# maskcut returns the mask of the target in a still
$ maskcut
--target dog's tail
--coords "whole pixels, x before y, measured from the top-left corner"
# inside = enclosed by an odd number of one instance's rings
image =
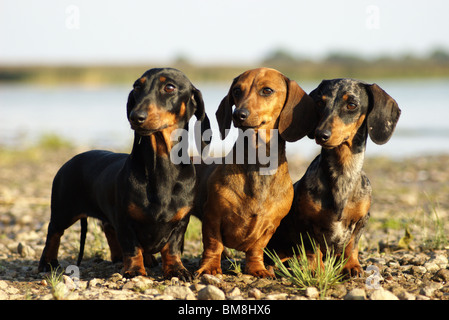
[[[80,264],[82,260],[84,252],[85,243],[87,231],[88,224],[87,222],[87,218],[82,218],[80,219],[81,225],[81,229],[80,244],[80,248],[77,262],[77,266],[80,266]]]

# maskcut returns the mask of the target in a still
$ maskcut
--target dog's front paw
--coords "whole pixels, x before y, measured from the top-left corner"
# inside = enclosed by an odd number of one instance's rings
[[[205,265],[207,266],[203,266],[195,272],[195,277],[199,277],[204,274],[214,275],[221,274],[222,274],[222,270],[220,266],[215,266]]]
[[[175,277],[179,278],[182,281],[190,282],[193,278],[192,275],[184,266],[180,265],[174,265],[164,269],[164,277],[168,279]]]
[[[135,267],[133,267],[127,270],[123,269],[122,272],[123,276],[126,278],[132,278],[138,276],[146,276],[147,274],[145,270],[145,268]]]

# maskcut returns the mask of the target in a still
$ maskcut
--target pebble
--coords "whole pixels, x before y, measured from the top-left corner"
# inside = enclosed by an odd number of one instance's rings
[[[307,287],[305,291],[305,295],[310,298],[315,299],[319,297],[319,292],[317,288],[313,287]]]
[[[437,263],[429,261],[430,262],[426,262],[423,266],[428,272],[433,273],[439,270],[440,268],[440,267]]]
[[[437,282],[432,282],[420,289],[420,294],[425,296],[429,297],[433,296],[434,292],[437,290],[442,288],[443,286],[441,283]]]
[[[189,300],[194,300],[196,299],[194,294],[191,289],[185,286],[176,285],[172,285],[165,288],[164,293],[164,295],[169,295],[176,299]]]
[[[416,300],[416,297],[412,294],[406,291],[407,290],[403,290],[397,294],[397,296],[399,299],[400,300]]]
[[[215,285],[220,285],[222,282],[222,280],[215,276],[207,274],[203,274],[205,275],[202,275],[201,280],[204,284]]]
[[[72,291],[78,288],[77,282],[80,280],[76,279],[76,283],[74,279],[66,275],[63,275],[63,281],[68,290]]]
[[[382,288],[380,288],[373,291],[370,297],[371,300],[399,300],[398,297],[391,292]]]
[[[256,300],[261,299],[262,295],[262,293],[259,289],[255,288],[253,288],[248,291],[248,297],[258,299]]]
[[[205,288],[201,289],[198,293],[198,300],[224,300],[225,298],[225,293],[221,290],[215,286],[211,285],[207,285]]]
[[[344,300],[366,300],[366,293],[364,289],[356,288],[351,290],[344,296]]]
[[[20,241],[17,247],[17,251],[22,258],[27,258],[25,257],[32,258],[34,257],[36,253],[34,249],[27,245],[22,244]]]
[[[427,272],[428,270],[427,271],[426,267],[422,266],[412,266],[411,269],[413,275],[421,275]]]
[[[276,293],[274,294],[270,294],[265,297],[266,300],[283,300],[287,298],[288,296],[288,294],[286,293]]]
[[[449,280],[449,270],[447,269],[441,269],[437,271],[433,277],[433,280],[436,281],[447,283]]]
[[[227,296],[230,297],[236,297],[241,296],[241,292],[239,288],[237,287],[232,288],[228,293]]]

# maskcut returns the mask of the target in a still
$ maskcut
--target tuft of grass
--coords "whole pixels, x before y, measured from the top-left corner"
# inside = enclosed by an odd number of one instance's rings
[[[62,282],[63,278],[64,270],[60,270],[59,266],[55,269],[51,267],[51,270],[49,274],[45,276],[46,281],[47,281],[51,288],[51,292],[55,300],[60,300],[64,299],[66,292],[63,290],[64,286],[60,285]]]
[[[229,261],[230,265],[230,268],[229,266],[228,271],[235,273],[237,275],[243,274],[242,273],[242,268],[241,263],[236,260],[238,259],[231,259],[227,257],[225,258]]]
[[[332,286],[336,285],[345,281],[345,277],[342,272],[343,268],[347,261],[343,255],[338,256],[333,253],[335,252],[326,246],[326,253],[323,260],[324,269],[320,268],[321,262],[320,248],[314,240],[309,237],[316,260],[312,262],[308,260],[307,253],[301,236],[301,245],[297,247],[297,254],[294,249],[294,257],[288,260],[288,267],[284,264],[276,253],[265,250],[269,258],[274,262],[276,274],[289,280],[302,291],[309,287],[315,287],[319,290],[321,300],[325,297],[328,289]]]
[[[438,211],[439,211],[438,205],[436,201],[432,201],[426,192],[426,196],[428,200],[431,219],[433,230],[430,234],[427,231],[424,241],[424,247],[431,249],[441,249],[446,248],[449,244],[449,240],[446,235],[445,229],[444,220],[440,218]]]
[[[45,278],[48,283],[52,288],[62,281],[62,277],[64,273],[64,271],[62,270],[58,270],[60,269],[59,265],[55,270],[52,266],[50,273],[47,275],[45,275]]]

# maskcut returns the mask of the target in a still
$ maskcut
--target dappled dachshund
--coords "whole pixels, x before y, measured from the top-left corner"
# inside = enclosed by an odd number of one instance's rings
[[[188,129],[189,120],[194,114],[201,122],[203,131],[209,128],[209,120],[206,116],[201,92],[195,88],[184,74],[176,69],[149,69],[135,82],[127,103],[127,116],[134,133],[134,141],[131,154],[122,154],[96,150],[79,154],[62,166],[54,179],[51,200],[51,218],[46,242],[39,265],[39,272],[58,266],[57,256],[61,237],[66,229],[81,218],[81,243],[78,264],[81,262],[87,228],[87,216],[101,219],[111,252],[111,258],[113,262],[123,261],[123,272],[125,276],[146,275],[145,265],[150,266],[155,262],[153,254],[161,252],[162,266],[165,278],[175,276],[185,279],[192,277],[183,265],[180,258],[184,235],[189,219],[189,214],[193,201],[195,181],[195,172],[193,163],[174,165],[170,159],[170,152],[178,142],[171,139],[171,133],[176,129]]]
[[[232,164],[223,159],[222,164],[217,163],[202,167],[197,171],[198,181],[197,197],[194,206],[195,215],[202,218],[203,245],[204,250],[200,266],[195,275],[221,273],[221,256],[224,246],[246,252],[245,272],[258,277],[270,277],[275,276],[265,268],[263,260],[263,250],[282,219],[289,211],[293,196],[293,189],[285,154],[285,140],[293,141],[302,138],[313,129],[314,102],[300,87],[296,82],[290,80],[276,70],[262,68],[247,71],[234,79],[227,96],[223,98],[216,113],[222,139],[224,139],[232,121],[239,130],[239,136],[231,151],[226,157],[231,156]],[[238,144],[245,135],[254,142],[253,147],[257,151],[264,150],[263,154],[274,158],[278,165],[271,173],[261,173],[261,169],[267,169],[258,157],[253,163],[250,158],[250,143],[248,142],[243,150],[238,148]],[[274,144],[277,148],[269,148]],[[235,110],[231,111],[234,104]]]
[[[335,79],[333,80],[324,80],[310,95],[316,103],[319,122],[314,133],[315,142],[322,146],[321,154],[316,157],[300,180],[294,184],[294,198],[291,210],[283,220],[267,247],[277,253],[282,260],[292,256],[292,248],[296,250],[303,240],[311,262],[315,261],[308,236],[318,244],[321,250],[321,256],[325,253],[327,248],[338,255],[344,254],[344,258],[348,259],[342,272],[352,275],[359,275],[362,271],[358,258],[358,242],[368,220],[371,201],[371,184],[362,169],[368,134],[376,144],[385,144],[392,135],[401,112],[396,101],[392,98],[376,84],[367,84],[351,79]]]

